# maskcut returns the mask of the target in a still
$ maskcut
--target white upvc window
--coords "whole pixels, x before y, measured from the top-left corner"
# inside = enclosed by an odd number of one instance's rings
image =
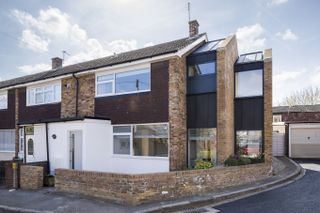
[[[277,123],[282,122],[282,115],[273,115],[273,123]]]
[[[3,110],[8,108],[8,95],[7,91],[0,91],[0,110]]]
[[[0,130],[0,152],[14,152],[15,150],[15,130],[13,129],[9,129],[7,130]]]
[[[122,125],[117,125],[113,126],[113,154],[118,155],[122,155],[138,157],[147,157],[167,158],[169,153],[168,149],[169,145],[169,125],[166,123],[155,123],[151,124],[144,124]]]
[[[137,93],[151,91],[151,74],[150,67],[144,67],[136,69],[130,71],[126,70],[116,73],[98,74],[96,77],[96,96],[99,97],[117,95]]]
[[[40,86],[28,87],[27,90],[27,106],[38,105],[45,104],[56,103],[61,101],[61,84],[60,82],[57,82],[53,83]]]

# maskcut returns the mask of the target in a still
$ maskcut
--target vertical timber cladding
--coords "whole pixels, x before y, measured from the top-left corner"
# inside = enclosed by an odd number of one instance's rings
[[[225,39],[217,50],[217,139],[218,161],[219,163],[223,163],[225,159],[234,153],[234,88],[234,64],[238,57],[238,54],[236,38],[234,35]]]
[[[272,49],[268,49],[264,51],[264,148],[265,160],[268,161],[272,161]]]

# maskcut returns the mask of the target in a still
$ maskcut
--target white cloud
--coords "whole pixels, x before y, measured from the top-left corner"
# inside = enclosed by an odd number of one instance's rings
[[[282,40],[287,41],[293,41],[298,39],[298,36],[291,31],[291,29],[288,29],[284,32],[279,32],[275,35],[281,38]]]
[[[285,70],[279,71],[279,69],[275,68],[275,73],[278,73],[273,75],[273,101],[274,105],[276,105],[282,102],[284,98],[288,96],[294,92],[311,86],[312,87],[319,87],[320,77],[320,66],[319,66],[310,70],[310,69],[303,68],[296,70]]]
[[[19,66],[18,69],[22,72],[26,74],[32,74],[43,71],[48,70],[52,69],[50,68],[52,67],[48,64],[41,63],[39,64],[31,65],[27,65]]]
[[[46,52],[48,51],[48,47],[50,40],[45,40],[43,39],[39,36],[35,34],[31,31],[27,29],[28,30],[23,30],[22,35],[20,42],[20,44],[21,46],[32,50],[36,52]]]
[[[146,43],[142,46],[145,47],[149,47],[154,45],[154,43],[153,42],[150,42]]]
[[[254,51],[256,50],[260,50],[265,47],[266,39],[267,38],[263,37],[264,32],[264,28],[258,23],[250,26],[245,26],[237,29],[236,34],[238,42],[239,52],[242,53]]]
[[[272,0],[270,4],[271,6],[275,6],[283,4],[288,2],[288,0]]]
[[[133,39],[124,40],[122,39],[109,42],[101,42],[95,38],[89,37],[87,31],[77,24],[72,22],[70,16],[56,8],[48,7],[50,8],[40,10],[37,18],[26,12],[18,10],[12,10],[11,13],[25,28],[22,33],[21,46],[32,50],[38,52],[50,51],[50,46],[54,46],[55,42],[57,42],[59,47],[66,50],[71,55],[66,58],[64,65],[67,65],[103,57],[113,54],[114,52],[118,53],[132,50],[137,48],[137,41]],[[28,73],[38,72],[40,68],[44,70],[45,69],[50,68],[50,66],[44,66],[45,62],[40,64],[26,65],[18,67],[21,72]],[[75,51],[73,52],[67,50],[69,49]],[[60,51],[55,49],[55,52]]]

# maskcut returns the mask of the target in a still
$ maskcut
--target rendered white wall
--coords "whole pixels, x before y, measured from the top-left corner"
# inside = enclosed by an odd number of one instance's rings
[[[82,170],[94,171],[133,174],[150,173],[159,172],[169,172],[169,159],[167,158],[148,157],[138,156],[121,156],[113,154],[113,131],[110,121],[87,119],[83,121],[76,121],[53,123],[48,124],[48,129],[50,164],[51,173],[54,174],[54,169],[61,168],[70,169],[70,131],[82,131]],[[28,162],[46,160],[46,139],[45,124],[35,125],[34,145],[35,149],[35,156],[32,158],[28,158]],[[56,139],[53,139],[52,135],[56,135]]]

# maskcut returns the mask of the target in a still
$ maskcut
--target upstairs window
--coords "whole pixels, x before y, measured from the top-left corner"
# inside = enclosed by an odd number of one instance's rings
[[[192,77],[201,75],[214,74],[216,71],[215,66],[215,62],[211,61],[211,62],[202,63],[190,65],[188,67],[188,77]]]
[[[34,105],[47,104],[59,102],[61,101],[61,85],[60,83],[56,83],[54,84],[50,84],[43,86],[27,88],[27,105],[30,106]]]
[[[282,122],[282,116],[280,115],[273,115],[273,123],[277,123]]]
[[[151,78],[150,68],[144,69],[118,73],[97,76],[96,82],[97,88],[97,96],[102,96],[115,95],[135,93],[141,92],[150,91],[151,85],[151,81],[150,76]]]
[[[7,91],[3,92],[0,92],[0,110],[7,109],[8,107],[8,98]]]
[[[251,71],[246,71],[236,72],[235,76],[236,92],[236,97],[247,97],[262,96],[263,94],[263,71],[261,70],[249,70]]]

